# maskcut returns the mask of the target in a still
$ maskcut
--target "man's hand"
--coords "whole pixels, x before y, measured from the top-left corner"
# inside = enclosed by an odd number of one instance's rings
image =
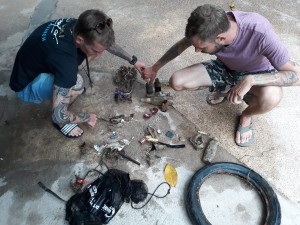
[[[116,43],[111,46],[111,47],[107,49],[107,51],[129,62],[132,60],[132,55],[131,55],[128,53],[117,44]],[[139,72],[142,75],[143,72],[146,67],[146,65],[142,62],[138,60],[137,60],[134,66]]]
[[[183,38],[172,46],[155,64],[154,63],[152,67],[147,67],[142,75],[142,77],[145,81],[149,81],[154,82],[155,79],[157,75],[158,70],[168,63],[169,62],[174,59],[178,56],[189,47],[192,46],[192,45],[189,39],[185,37]]]
[[[268,73],[256,74],[248,75],[235,86],[231,89],[228,95],[228,101],[234,104],[239,104],[243,98],[246,93],[254,86],[300,86],[300,68],[295,62],[289,61],[280,68],[278,72],[272,73]]]
[[[142,73],[142,77],[145,81],[149,81],[150,80],[151,82],[155,82],[154,81],[157,75],[157,71],[153,69],[155,68],[151,67],[146,67],[144,70],[143,75]]]
[[[254,80],[252,76],[251,75],[247,75],[244,79],[238,82],[229,92],[227,97],[228,101],[234,104],[241,104],[244,97],[249,91],[254,84]]]
[[[90,115],[90,119],[87,123],[90,127],[94,127],[97,121],[97,117],[96,114],[91,113]]]
[[[138,70],[142,77],[143,79],[143,73],[146,67],[146,65],[142,62],[138,60],[134,65],[134,67]]]

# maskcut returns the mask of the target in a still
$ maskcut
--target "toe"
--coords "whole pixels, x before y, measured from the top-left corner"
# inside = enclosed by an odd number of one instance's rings
[[[83,132],[83,130],[79,127],[78,126],[76,127],[67,135],[72,136],[81,136]]]
[[[224,97],[220,97],[216,96],[216,93],[215,92],[210,94],[207,96],[207,101],[208,103],[213,105],[217,104],[222,103],[222,102],[224,99]]]
[[[241,138],[240,133],[238,130],[236,133],[236,143],[239,143],[237,144],[241,143]]]
[[[250,130],[242,134],[240,139],[241,139],[240,143],[246,143],[251,139],[252,135],[252,131]]]
[[[219,97],[219,98],[212,99],[210,100],[212,104],[217,104],[222,102],[224,98],[223,97]]]

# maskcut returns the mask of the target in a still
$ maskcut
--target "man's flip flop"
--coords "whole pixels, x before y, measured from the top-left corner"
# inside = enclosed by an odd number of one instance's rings
[[[236,142],[237,145],[241,147],[248,147],[252,145],[254,141],[254,136],[252,126],[252,120],[251,118],[251,122],[248,126],[244,127],[242,127],[239,123],[237,130],[238,132],[239,130],[240,136],[246,132],[252,130],[252,135],[250,139],[246,142],[242,143],[238,143]]]
[[[228,93],[217,92],[213,92],[209,94],[208,94],[206,98],[206,102],[210,105],[217,105],[222,103],[226,100],[227,94]],[[212,102],[213,100],[217,102],[213,103]]]
[[[69,135],[71,131],[72,131],[77,127],[79,127],[81,129],[83,129],[78,126],[78,124],[66,124],[62,127],[60,129],[59,125],[58,125],[54,123],[53,122],[54,127],[60,131],[65,137],[72,138],[78,138],[82,136],[83,134],[83,133],[77,136],[75,136]]]

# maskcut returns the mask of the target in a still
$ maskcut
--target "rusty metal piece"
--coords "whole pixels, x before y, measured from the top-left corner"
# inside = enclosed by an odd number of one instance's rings
[[[199,133],[194,137],[190,138],[190,141],[195,149],[198,150],[203,149],[204,147],[204,145],[202,137],[202,133],[197,132]]]
[[[161,109],[162,112],[167,112],[169,108],[173,103],[171,101],[165,100],[162,102]]]

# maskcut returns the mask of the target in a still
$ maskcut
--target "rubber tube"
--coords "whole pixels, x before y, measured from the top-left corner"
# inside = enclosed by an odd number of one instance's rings
[[[190,219],[193,225],[212,225],[205,216],[201,207],[200,200],[199,191],[201,186],[205,180],[209,177],[214,174],[224,174],[235,175],[243,179],[248,183],[255,187],[259,194],[262,200],[264,207],[265,217],[263,225],[280,225],[281,221],[281,211],[279,202],[275,193],[266,180],[257,173],[249,168],[239,164],[233,163],[213,163],[202,168],[195,173],[191,179],[187,189],[186,202],[186,208]]]

